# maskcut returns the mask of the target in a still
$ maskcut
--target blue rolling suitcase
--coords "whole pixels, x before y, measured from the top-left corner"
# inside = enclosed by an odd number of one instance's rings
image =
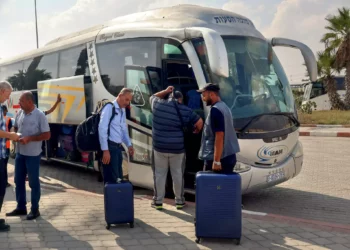
[[[229,174],[222,174],[211,172],[198,172],[196,176],[196,216],[195,223],[196,243],[200,243],[200,238],[231,238],[236,240],[237,245],[239,246],[242,232],[242,218],[241,195],[241,179],[240,175],[235,173]]]
[[[118,224],[129,223],[131,229],[134,227],[134,202],[133,187],[131,183],[127,181],[123,181],[119,183],[109,183],[105,184],[104,191],[105,220],[107,224],[106,229],[110,229],[111,224]]]

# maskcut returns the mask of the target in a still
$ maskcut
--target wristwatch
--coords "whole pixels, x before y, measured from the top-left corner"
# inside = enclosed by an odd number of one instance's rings
[[[214,164],[219,165],[221,165],[221,162],[218,162],[214,161]]]

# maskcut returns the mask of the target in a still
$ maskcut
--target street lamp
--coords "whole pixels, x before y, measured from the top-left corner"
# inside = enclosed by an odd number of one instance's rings
[[[37,19],[37,13],[36,4],[36,0],[34,0],[35,8],[35,17],[36,31],[36,37],[37,49],[39,47],[38,42],[38,34]]]

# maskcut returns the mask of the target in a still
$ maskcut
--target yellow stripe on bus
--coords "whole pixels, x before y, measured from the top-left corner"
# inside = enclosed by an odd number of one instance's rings
[[[84,90],[85,89],[80,87],[64,86],[55,86],[55,85],[39,83],[38,85],[38,89],[46,89],[44,88],[51,89],[68,90],[72,91],[76,91],[83,92]]]

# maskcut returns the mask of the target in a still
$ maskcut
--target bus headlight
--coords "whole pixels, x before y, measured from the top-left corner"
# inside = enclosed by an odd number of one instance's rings
[[[292,153],[292,156],[296,158],[303,156],[303,147],[301,142],[299,140],[298,142]]]
[[[237,162],[233,170],[234,172],[239,173],[246,172],[250,170],[251,168],[252,167],[248,165],[241,162]]]

